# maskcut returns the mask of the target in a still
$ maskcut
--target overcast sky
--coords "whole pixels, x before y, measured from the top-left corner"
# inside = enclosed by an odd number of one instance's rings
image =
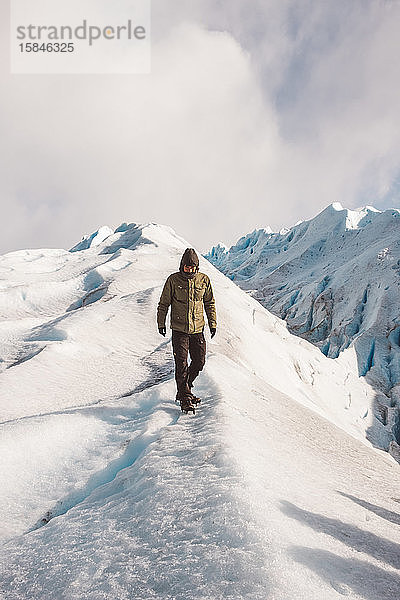
[[[31,247],[69,247],[104,224],[114,228],[122,222],[155,222],[169,225],[201,251],[220,241],[230,245],[248,231],[269,225],[276,230],[313,216],[334,200],[351,209],[370,203],[378,208],[399,207],[400,134],[400,2],[393,0],[164,0],[152,1],[152,75],[10,75],[8,2],[1,0],[0,117],[0,194],[2,211],[0,253]]]

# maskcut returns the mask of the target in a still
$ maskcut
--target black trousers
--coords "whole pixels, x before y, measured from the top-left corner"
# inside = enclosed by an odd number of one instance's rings
[[[191,334],[172,330],[172,342],[175,365],[175,376],[177,387],[177,396],[183,396],[189,392],[194,380],[203,368],[205,363],[206,351],[206,343],[203,332]],[[188,367],[188,352],[192,360]]]

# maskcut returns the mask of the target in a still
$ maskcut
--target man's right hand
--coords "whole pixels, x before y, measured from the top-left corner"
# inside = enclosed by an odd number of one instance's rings
[[[165,337],[166,333],[166,327],[161,327],[157,330],[159,330],[159,333]]]

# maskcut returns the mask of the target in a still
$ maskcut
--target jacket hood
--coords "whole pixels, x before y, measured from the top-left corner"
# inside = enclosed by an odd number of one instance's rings
[[[189,279],[193,278],[198,271],[199,267],[199,260],[198,256],[196,252],[193,248],[187,248],[183,254],[181,259],[179,271],[184,277]],[[183,269],[184,265],[191,266],[195,266],[197,270],[193,273],[185,273]]]

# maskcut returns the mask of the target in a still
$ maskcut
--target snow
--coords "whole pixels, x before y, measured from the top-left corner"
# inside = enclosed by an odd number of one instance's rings
[[[207,365],[196,382],[194,391],[204,399],[195,415],[182,415],[176,406],[171,343],[158,334],[154,314],[166,275],[176,270],[183,250],[190,245],[167,227],[152,224],[126,224],[95,246],[72,252],[47,250],[10,253],[0,259],[2,269],[0,408],[2,417],[0,442],[2,459],[0,503],[1,547],[0,597],[10,600],[107,599],[227,599],[330,600],[347,595],[357,600],[395,599],[399,585],[398,499],[399,467],[393,458],[370,443],[383,447],[391,440],[387,429],[374,413],[377,392],[356,373],[356,353],[350,347],[335,361],[324,356],[315,346],[289,333],[286,325],[202,258],[201,270],[210,276],[215,291],[219,324],[216,338],[208,339]]]

